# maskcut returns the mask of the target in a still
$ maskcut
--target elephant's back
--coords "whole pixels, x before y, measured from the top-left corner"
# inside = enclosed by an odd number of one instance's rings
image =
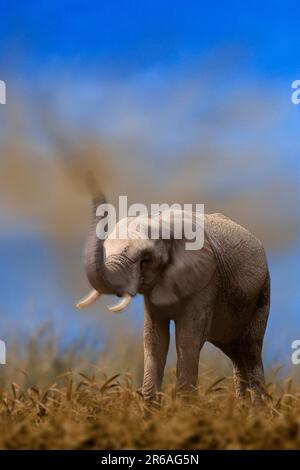
[[[230,296],[236,297],[243,297],[245,301],[259,295],[268,273],[268,267],[264,248],[261,242],[248,230],[224,215],[219,213],[205,215],[205,231],[216,259],[221,279]]]

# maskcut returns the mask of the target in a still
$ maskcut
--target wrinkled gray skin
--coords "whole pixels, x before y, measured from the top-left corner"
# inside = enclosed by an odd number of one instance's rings
[[[95,228],[99,219],[94,218],[88,238],[85,255],[86,272],[91,285],[99,292],[121,296],[127,293],[132,295],[143,294],[145,303],[144,336],[144,375],[142,393],[146,399],[153,399],[161,387],[169,344],[169,328],[171,319],[175,322],[177,357],[177,391],[182,392],[193,390],[197,385],[199,353],[207,340],[222,350],[232,361],[237,395],[243,397],[249,389],[253,401],[260,401],[265,392],[263,365],[261,355],[264,335],[268,317],[270,296],[270,280],[265,252],[261,242],[248,231],[222,214],[205,215],[205,241],[202,250],[185,251],[185,240],[118,240],[106,239],[104,243],[96,237]],[[100,195],[94,197],[94,210],[103,201]]]

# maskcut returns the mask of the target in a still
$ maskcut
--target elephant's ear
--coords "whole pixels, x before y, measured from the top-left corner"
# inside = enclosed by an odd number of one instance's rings
[[[208,285],[211,281],[216,269],[216,261],[210,244],[206,234],[204,234],[204,244],[202,248],[198,250],[186,250],[186,240],[173,240],[171,251],[171,261],[169,266],[167,266],[161,280],[153,290],[151,296],[151,301],[157,305],[167,305],[175,303],[197,292],[199,292]]]

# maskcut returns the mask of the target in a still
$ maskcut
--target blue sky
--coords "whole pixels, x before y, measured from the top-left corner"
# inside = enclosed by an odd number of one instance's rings
[[[109,1],[34,1],[0,0],[1,19],[0,42],[5,59],[11,59],[14,51],[22,57],[27,65],[40,67],[52,61],[68,61],[75,66],[104,66],[117,72],[130,71],[145,67],[162,66],[190,61],[222,48],[232,50],[237,56],[237,60],[248,65],[254,71],[275,80],[281,77],[293,77],[299,70],[300,30],[300,3],[296,0],[281,1],[271,0],[242,2],[237,0],[225,0],[213,2],[203,1],[192,1],[188,2],[175,0]],[[213,55],[208,58],[213,61]]]

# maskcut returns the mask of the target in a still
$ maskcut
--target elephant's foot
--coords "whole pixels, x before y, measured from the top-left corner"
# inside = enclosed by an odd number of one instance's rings
[[[237,380],[236,373],[234,375],[235,388],[235,392],[236,398],[242,402],[246,403],[250,403],[255,406],[265,406],[270,402],[271,398],[269,394],[267,393],[264,382],[260,379],[256,380],[252,377],[249,381],[249,377],[243,380],[239,377]]]
[[[161,404],[162,393],[161,392],[157,387],[151,386],[143,385],[139,394],[143,397],[144,403],[148,406],[152,408],[159,408]]]

